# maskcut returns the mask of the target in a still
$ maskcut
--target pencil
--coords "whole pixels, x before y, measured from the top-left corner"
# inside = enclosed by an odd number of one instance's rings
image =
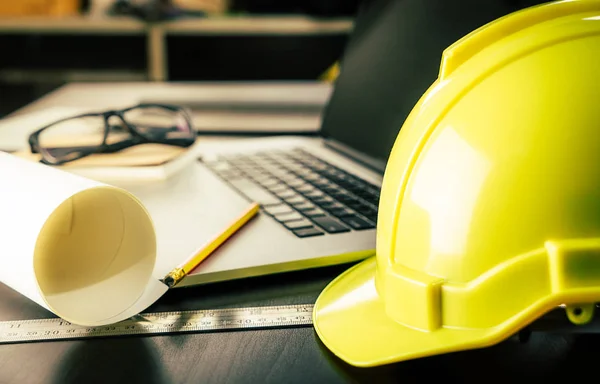
[[[206,243],[194,256],[174,269],[164,277],[163,281],[169,288],[173,287],[181,281],[184,277],[204,260],[208,257],[220,246],[255,216],[259,211],[260,206],[256,203],[254,203],[237,218],[223,231],[214,238]]]

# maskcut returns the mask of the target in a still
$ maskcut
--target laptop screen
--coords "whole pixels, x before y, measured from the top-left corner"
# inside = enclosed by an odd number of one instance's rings
[[[389,154],[401,126],[417,101],[437,77],[443,50],[471,31],[497,18],[516,10],[544,1],[522,0],[363,0],[355,23],[355,27],[340,64],[341,70],[323,118],[322,134],[340,149],[368,156],[364,161],[382,172]]]

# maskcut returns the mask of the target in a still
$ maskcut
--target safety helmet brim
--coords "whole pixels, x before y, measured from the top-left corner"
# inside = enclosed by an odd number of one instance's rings
[[[371,257],[346,271],[329,284],[316,301],[313,315],[315,329],[321,340],[330,351],[349,364],[360,367],[369,367],[383,365],[405,360],[469,349],[480,348],[495,344],[506,338],[506,329],[467,329],[445,328],[439,329],[434,332],[427,332],[407,327],[395,321],[386,314],[383,303],[376,290],[375,285],[376,257]]]

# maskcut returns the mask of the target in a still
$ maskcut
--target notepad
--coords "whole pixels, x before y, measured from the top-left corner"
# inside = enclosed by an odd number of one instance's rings
[[[0,152],[0,281],[60,317],[75,324],[94,326],[110,324],[129,318],[143,311],[161,297],[169,288],[155,270],[157,263],[157,239],[152,218],[139,199],[131,193],[120,188],[9,154]],[[194,255],[181,255],[180,263],[184,263]]]
[[[115,153],[97,153],[56,167],[81,176],[104,182],[116,182],[120,180],[164,180],[183,170],[197,159],[197,151],[198,143],[186,148],[159,144],[149,143],[134,146]],[[12,152],[13,155],[35,162],[39,162],[41,155],[31,153],[27,148],[19,151]]]
[[[187,148],[151,143],[138,145],[115,153],[105,154],[97,153],[57,167],[81,176],[108,183],[134,179],[139,180],[164,180],[180,172],[196,160],[199,142]],[[52,107],[38,111],[12,117],[0,119],[0,129],[2,136],[0,143],[0,150],[9,151],[15,155],[38,163],[41,157],[39,154],[31,153],[28,142],[29,135],[33,132],[44,126],[60,119],[78,115],[89,111],[85,109],[69,107]],[[91,145],[89,136],[81,133],[75,129],[66,137],[54,137],[57,146]],[[110,137],[114,139],[119,138],[113,133]],[[92,142],[97,145],[97,140]]]

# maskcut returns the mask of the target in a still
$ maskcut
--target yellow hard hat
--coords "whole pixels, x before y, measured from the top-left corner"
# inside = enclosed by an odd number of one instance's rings
[[[388,160],[382,186],[377,231],[376,255],[344,272],[321,293],[314,308],[314,326],[319,337],[334,354],[354,366],[373,366],[437,354],[484,347],[503,341],[544,314],[564,304],[568,318],[577,325],[591,320],[595,303],[600,300],[600,0],[574,0],[549,3],[517,11],[476,30],[445,50],[438,78],[417,103],[401,129]]]

